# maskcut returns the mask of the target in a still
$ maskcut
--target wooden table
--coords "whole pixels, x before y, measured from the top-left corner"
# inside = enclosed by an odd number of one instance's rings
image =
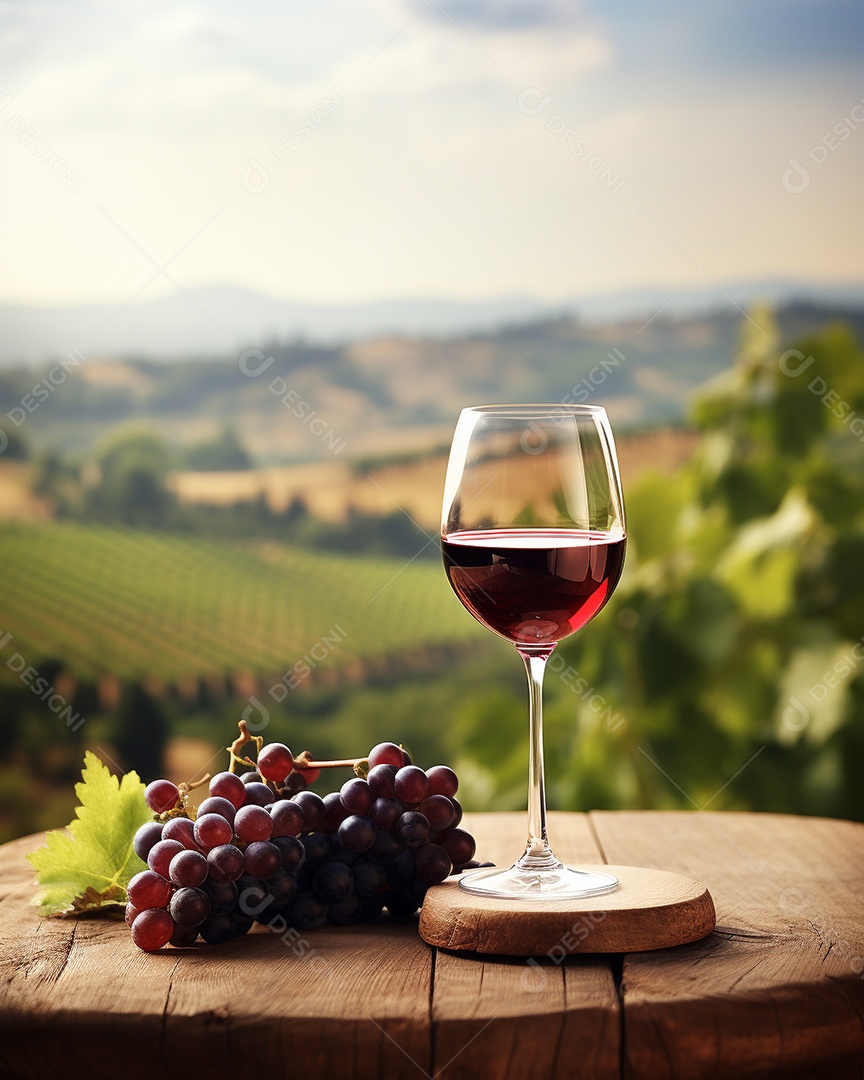
[[[388,922],[276,936],[263,930],[226,945],[144,955],[133,948],[125,924],[98,919],[43,920],[31,908],[32,876],[23,857],[41,838],[24,838],[0,848],[0,963],[0,1076],[55,1079],[114,1075],[130,1080],[168,1076],[342,1078],[606,1078],[799,1077],[851,1080],[864,1074],[864,824],[780,815],[600,812],[550,815],[555,850],[570,861],[646,864],[696,877],[708,884],[717,905],[718,929],[703,942],[660,952],[531,961],[458,955],[427,947],[412,925]],[[504,863],[518,850],[525,828],[522,814],[466,815],[482,856]]]

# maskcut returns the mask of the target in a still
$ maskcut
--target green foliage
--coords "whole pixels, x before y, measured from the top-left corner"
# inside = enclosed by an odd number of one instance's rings
[[[167,521],[175,500],[167,485],[167,477],[172,464],[171,455],[166,444],[159,436],[148,432],[132,432],[118,435],[103,448],[98,459],[99,482],[89,491],[88,512],[103,520],[118,521],[128,525],[160,526]]]
[[[87,752],[81,781],[75,788],[80,805],[67,831],[48,832],[45,846],[26,856],[36,871],[41,891],[37,900],[41,915],[53,915],[84,911],[104,905],[125,903],[125,890],[131,877],[146,867],[133,850],[132,841],[137,828],[153,817],[144,800],[144,786],[135,772],[127,772],[119,782],[95,755]]]
[[[251,457],[241,442],[235,429],[226,425],[217,436],[191,446],[186,452],[186,467],[191,470],[210,471],[222,471],[245,470],[252,468],[253,464]]]
[[[561,808],[616,807],[748,808],[864,817],[864,792],[856,775],[864,741],[864,366],[864,355],[849,332],[839,325],[800,343],[793,357],[782,351],[767,312],[757,312],[745,328],[736,365],[705,388],[693,410],[704,439],[691,465],[676,475],[645,475],[625,493],[628,513],[628,553],[624,578],[606,609],[584,632],[561,646],[547,675],[547,762],[551,805]],[[524,799],[508,756],[501,760],[501,731],[525,744],[516,726],[528,704],[491,694],[462,711],[464,747],[481,770],[471,775],[472,790],[493,805],[519,806]],[[579,674],[566,679],[565,663]]]

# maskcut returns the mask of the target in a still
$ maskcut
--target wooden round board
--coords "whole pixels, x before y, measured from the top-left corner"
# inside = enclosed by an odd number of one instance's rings
[[[631,953],[670,947],[697,941],[712,932],[716,921],[713,901],[706,886],[685,876],[645,867],[597,865],[583,868],[611,873],[619,879],[620,886],[612,892],[579,900],[539,902],[509,901],[473,894],[459,888],[458,876],[428,890],[421,911],[419,933],[428,944],[445,949],[511,956],[550,956],[558,961],[570,953]]]

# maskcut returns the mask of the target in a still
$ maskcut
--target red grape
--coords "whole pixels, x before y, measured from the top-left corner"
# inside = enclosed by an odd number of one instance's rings
[[[233,824],[236,811],[236,807],[231,801],[219,796],[211,796],[202,801],[198,809],[197,814],[198,818],[204,815],[213,813],[222,816],[231,824]]]
[[[423,800],[427,793],[428,783],[425,772],[416,766],[405,766],[398,771],[394,780],[394,786],[395,794],[403,803],[417,805]]]
[[[273,831],[273,821],[266,809],[257,805],[243,806],[237,813],[234,826],[237,836],[244,842],[249,842],[269,840]]]
[[[211,796],[219,797],[229,800],[237,810],[244,804],[246,795],[245,786],[238,775],[225,770],[213,776],[210,781],[209,792]]]
[[[164,878],[168,878],[170,864],[175,855],[185,850],[184,846],[179,841],[169,839],[159,841],[151,850],[148,856],[147,862],[150,869]]]
[[[179,841],[186,849],[198,851],[198,846],[194,834],[194,824],[191,819],[184,817],[171,818],[162,828],[162,839]]]
[[[428,785],[427,795],[443,795],[449,797],[454,796],[458,789],[458,778],[453,770],[443,765],[438,765],[426,770]]]
[[[402,813],[404,808],[402,804],[394,798],[382,797],[375,800],[368,812],[368,816],[373,823],[381,829],[391,830]]]
[[[358,777],[354,777],[343,784],[340,793],[344,805],[351,814],[365,815],[375,800],[376,796],[367,781]]]
[[[417,808],[429,821],[430,826],[433,831],[438,832],[448,829],[454,824],[456,817],[456,812],[451,800],[442,794],[427,796]]]
[[[156,813],[164,813],[172,809],[177,803],[179,799],[179,788],[170,781],[165,779],[157,779],[147,785],[144,794],[145,801],[148,807]]]
[[[349,811],[343,802],[340,792],[331,792],[323,798],[324,815],[321,827],[326,831],[332,833],[336,831],[340,825],[349,815]]]
[[[293,797],[292,801],[303,808],[305,819],[304,827],[306,831],[314,831],[322,826],[326,810],[323,799],[315,793],[310,791],[302,791]]]
[[[217,814],[206,814],[195,819],[194,828],[194,834],[196,841],[201,848],[208,850],[219,845],[229,843],[233,835],[232,825],[225,818]]]
[[[376,745],[370,752],[368,756],[368,762],[370,770],[376,766],[382,764],[388,764],[393,765],[399,768],[403,767],[405,763],[405,754],[399,746],[390,742],[384,742]]]
[[[272,789],[262,782],[251,782],[245,785],[245,805],[252,805],[267,806],[275,801],[276,797]]]
[[[191,926],[198,926],[210,915],[210,901],[205,892],[196,888],[179,888],[172,897],[170,904],[170,916],[177,925]]]
[[[312,784],[317,780],[321,772],[321,768],[304,768],[295,762],[295,770],[300,773],[301,773],[307,784]],[[313,757],[310,753],[308,757]]]
[[[272,837],[297,836],[303,831],[305,816],[302,807],[292,800],[279,800],[270,806],[269,811],[273,824]]]
[[[125,919],[126,923],[130,928],[135,919],[141,913],[140,910],[135,907],[131,903],[127,903],[125,907]]]
[[[174,922],[167,911],[158,909],[149,909],[141,912],[134,921],[131,928],[132,940],[139,949],[149,952],[155,951],[167,945],[170,940],[175,928]]]
[[[142,912],[152,908],[165,908],[170,898],[171,889],[168,881],[151,870],[146,870],[137,874],[131,879],[127,888],[127,898],[129,903]]]
[[[263,747],[257,758],[257,770],[263,779],[280,783],[286,779],[293,769],[293,755],[288,747],[280,743],[271,743]]]
[[[182,887],[195,887],[201,884],[208,875],[208,865],[207,860],[200,852],[184,849],[173,857],[170,863],[168,876],[174,885]]]
[[[377,797],[395,797],[394,781],[399,768],[393,765],[381,764],[370,769],[367,777],[367,781]]]

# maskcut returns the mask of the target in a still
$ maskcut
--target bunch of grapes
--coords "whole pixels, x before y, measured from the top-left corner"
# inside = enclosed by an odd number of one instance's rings
[[[356,776],[323,798],[306,788],[318,776],[318,769],[296,767],[289,747],[274,742],[260,748],[255,770],[242,775],[223,771],[210,780],[209,793],[192,820],[180,789],[168,780],[155,780],[145,790],[145,799],[158,819],[139,827],[133,848],[149,867],[132,878],[127,889],[126,919],[137,947],[150,952],[168,945],[189,946],[199,938],[214,945],[248,932],[256,922],[311,930],[328,921],[342,926],[375,918],[385,908],[397,918],[416,912],[430,886],[474,864],[475,842],[469,833],[458,827],[463,813],[455,796],[459,781],[450,767],[439,765],[425,771],[411,764],[403,749],[392,743],[381,743],[369,753],[367,776]]]

